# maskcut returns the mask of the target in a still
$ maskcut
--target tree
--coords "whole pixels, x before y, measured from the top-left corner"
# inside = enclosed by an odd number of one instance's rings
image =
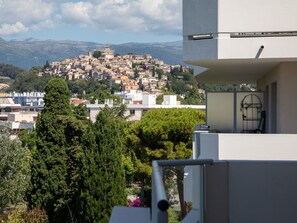
[[[199,104],[205,104],[205,98],[203,93],[199,93],[197,89],[195,88],[190,89],[187,93],[186,91],[185,98],[180,102],[183,104],[192,104],[190,105]]]
[[[83,121],[76,118],[72,114],[70,103],[70,94],[66,82],[61,79],[55,78],[50,80],[45,89],[46,94],[44,98],[45,106],[40,116],[37,121],[36,128],[37,137],[36,148],[33,152],[33,158],[31,167],[32,171],[32,190],[30,196],[30,207],[41,207],[45,209],[49,217],[50,222],[66,222],[69,216],[76,212],[75,203],[78,187],[79,166],[82,154],[81,141],[81,137],[84,133],[86,128]]]
[[[135,162],[138,169],[138,177],[139,177],[146,182],[150,182],[151,170],[151,163],[153,160],[166,159],[187,159],[190,157],[192,150],[192,135],[195,125],[199,123],[203,123],[205,119],[205,115],[197,110],[193,109],[175,109],[163,109],[151,110],[144,115],[140,122],[133,124],[130,128],[126,130],[126,145],[133,148],[136,158]],[[174,169],[177,183],[179,196],[181,205],[182,215],[186,212],[184,204],[183,193],[183,174],[182,169],[178,168]]]
[[[50,67],[49,61],[47,60],[43,68],[44,69],[46,69]]]
[[[25,70],[22,69],[18,67],[12,66],[14,65],[4,64],[0,64],[0,76],[3,76],[8,77],[12,79],[14,79],[20,74],[24,72]]]
[[[99,154],[96,145],[95,141],[95,137],[93,129],[90,124],[88,127],[88,134],[84,134],[82,137],[82,141],[85,142],[83,152],[84,150],[84,155],[82,158],[82,164],[81,173],[79,179],[79,190],[78,197],[79,211],[80,219],[79,217],[80,222],[85,223],[89,223],[98,222],[99,217],[98,204],[100,202],[99,198],[98,189],[100,186],[100,182],[99,180],[100,176],[98,172],[98,166],[96,162],[99,162]]]
[[[24,92],[28,92],[37,91],[44,92],[45,89],[44,89],[47,83],[51,78],[51,76],[49,75],[44,75],[40,77],[38,74],[38,70],[37,68],[33,69],[28,72],[24,72],[17,76],[14,82],[10,88],[9,91]]]
[[[41,126],[41,124],[47,124],[42,122],[45,121],[41,118],[48,116],[67,115],[71,114],[70,97],[70,92],[67,85],[65,81],[59,78],[55,78],[51,80],[50,80],[46,86],[45,90],[44,103],[45,103],[44,108],[41,113],[41,116],[39,120],[40,128],[46,126]]]
[[[72,94],[76,94],[81,97],[83,96],[86,91],[88,87],[88,82],[87,80],[79,79],[75,79],[71,80],[68,80],[67,83],[69,88],[72,93]]]
[[[93,57],[98,58],[100,58],[102,56],[102,52],[100,51],[94,51],[93,56]]]
[[[30,152],[27,147],[23,147],[20,141],[16,139],[13,140],[9,138],[9,134],[7,130],[2,129],[0,135],[1,133],[0,142],[0,183],[0,214],[3,210],[3,209],[9,205],[15,205],[19,202],[23,202],[25,198],[25,194],[29,186],[30,180]]]
[[[107,223],[111,214],[112,207],[118,205],[126,205],[125,186],[125,181],[122,163],[122,135],[122,121],[115,115],[111,109],[105,107],[98,115],[94,127],[94,134],[88,136],[92,138],[89,141],[91,146],[87,146],[85,149],[85,157],[83,161],[83,171],[81,176],[80,187],[81,222],[98,222]]]
[[[18,135],[18,136],[20,139],[23,147],[28,147],[29,150],[32,150],[36,148],[36,142],[37,138],[36,131],[34,130],[30,131],[26,130],[22,130]]]
[[[88,115],[86,105],[87,104],[81,103],[77,105],[72,105],[73,109],[74,116],[79,120],[86,120],[88,119]]]

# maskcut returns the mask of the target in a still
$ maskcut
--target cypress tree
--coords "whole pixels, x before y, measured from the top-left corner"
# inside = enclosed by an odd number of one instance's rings
[[[46,87],[44,100],[45,104],[43,111],[37,121],[36,131],[37,135],[36,149],[33,153],[32,166],[31,164],[32,176],[31,180],[32,186],[32,190],[29,199],[31,207],[41,207],[45,209],[49,217],[50,222],[66,222],[68,217],[73,215],[75,208],[74,201],[78,186],[77,184],[79,172],[78,167],[81,157],[82,151],[80,145],[80,141],[79,137],[84,133],[84,126],[82,121],[76,119],[72,114],[70,103],[70,93],[65,81],[61,79],[56,78],[49,81]]]
[[[115,116],[111,109],[106,108],[98,114],[94,127],[93,142],[96,144],[95,147],[90,147],[85,151],[84,170],[82,174],[80,197],[82,222],[94,223],[96,222],[107,223],[111,214],[113,206],[120,205],[126,205],[125,186],[124,172],[121,159],[122,137],[122,125],[119,117]]]
[[[121,156],[122,152],[122,125],[119,117],[115,116],[113,112],[110,112],[108,108],[99,113],[95,125],[95,130],[96,128],[95,136],[100,156],[99,163],[99,172],[101,176],[100,179],[101,181],[99,191],[100,200],[101,200],[99,207],[100,213],[101,214],[100,219],[103,223],[108,223],[112,210],[113,206],[121,205],[125,205],[127,201],[125,195],[125,185],[124,172],[122,164]]]
[[[88,134],[83,135],[84,149],[84,155],[82,161],[82,166],[79,183],[79,197],[78,201],[79,207],[80,222],[85,223],[93,223],[98,222],[99,216],[98,203],[101,201],[97,198],[99,197],[98,190],[100,186],[100,179],[99,181],[100,176],[98,170],[98,165],[95,163],[99,161],[99,155],[95,141],[95,136],[93,132],[91,124],[88,128]]]

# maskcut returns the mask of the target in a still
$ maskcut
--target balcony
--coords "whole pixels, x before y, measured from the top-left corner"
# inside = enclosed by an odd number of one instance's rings
[[[153,161],[153,182],[152,187],[153,191],[152,210],[152,223],[168,223],[168,214],[169,200],[166,195],[164,179],[164,168],[181,166],[185,166],[194,170],[185,179],[185,198],[192,203],[192,208],[181,222],[186,223],[246,223],[251,222],[260,223],[267,222],[271,223],[284,222],[292,223],[297,221],[297,214],[294,207],[297,205],[297,191],[296,193],[297,179],[296,175],[297,167],[297,162],[281,161],[217,161],[200,159],[202,160],[190,160],[158,161]],[[187,185],[190,179],[191,185]]]

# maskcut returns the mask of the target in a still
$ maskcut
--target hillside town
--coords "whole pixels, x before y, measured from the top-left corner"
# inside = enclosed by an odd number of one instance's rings
[[[88,118],[94,122],[99,111],[106,106],[112,107],[116,106],[120,103],[125,105],[126,108],[125,115],[129,121],[138,121],[149,110],[161,108],[194,108],[200,110],[205,110],[205,105],[181,103],[178,96],[173,93],[163,95],[169,85],[168,75],[174,68],[180,72],[189,72],[190,67],[184,67],[180,65],[169,65],[158,59],[153,58],[150,54],[142,55],[137,55],[130,53],[126,55],[118,55],[106,44],[103,49],[92,52],[91,51],[86,55],[81,55],[76,58],[69,58],[59,62],[46,63],[43,70],[37,75],[42,76],[46,76],[61,77],[67,81],[84,80],[92,79],[99,82],[104,81],[109,86],[117,86],[117,90],[99,102],[98,99],[94,100],[89,100],[86,98],[82,98],[75,94],[72,94],[71,103],[75,106],[80,104],[84,104],[88,114]],[[43,109],[44,103],[43,98],[45,92],[9,92],[0,94],[0,107],[1,111],[0,122],[0,127],[8,127],[14,135],[23,129],[34,129],[38,113]],[[158,96],[161,98],[157,101]]]
[[[167,82],[167,78],[166,73],[175,68],[182,69],[183,73],[189,71],[189,67],[183,67],[180,65],[169,65],[158,59],[153,58],[150,54],[140,55],[136,55],[132,53],[125,55],[120,55],[114,54],[114,51],[107,45],[105,45],[104,49],[92,52],[90,50],[87,55],[81,55],[76,58],[70,58],[63,60],[65,61],[48,63],[45,70],[40,75],[48,74],[60,77],[65,77],[66,80],[83,79],[94,78],[98,80],[108,80],[112,83],[119,84],[122,91],[135,90],[141,90],[153,94],[161,94],[164,87]]]

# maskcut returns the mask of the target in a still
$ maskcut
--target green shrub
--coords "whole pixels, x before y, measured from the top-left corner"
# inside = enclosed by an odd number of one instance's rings
[[[37,208],[35,208],[33,209],[28,211],[24,213],[23,214],[23,219],[25,223],[47,223],[48,221],[48,217],[45,210]]]
[[[168,211],[168,223],[177,223],[181,222],[179,220],[179,216],[180,214],[178,212],[171,208],[169,208]]]
[[[26,210],[25,206],[21,206],[11,211],[8,211],[0,215],[0,223],[46,223],[48,222],[48,218],[46,213],[44,210],[37,208],[30,210],[26,211]]]

